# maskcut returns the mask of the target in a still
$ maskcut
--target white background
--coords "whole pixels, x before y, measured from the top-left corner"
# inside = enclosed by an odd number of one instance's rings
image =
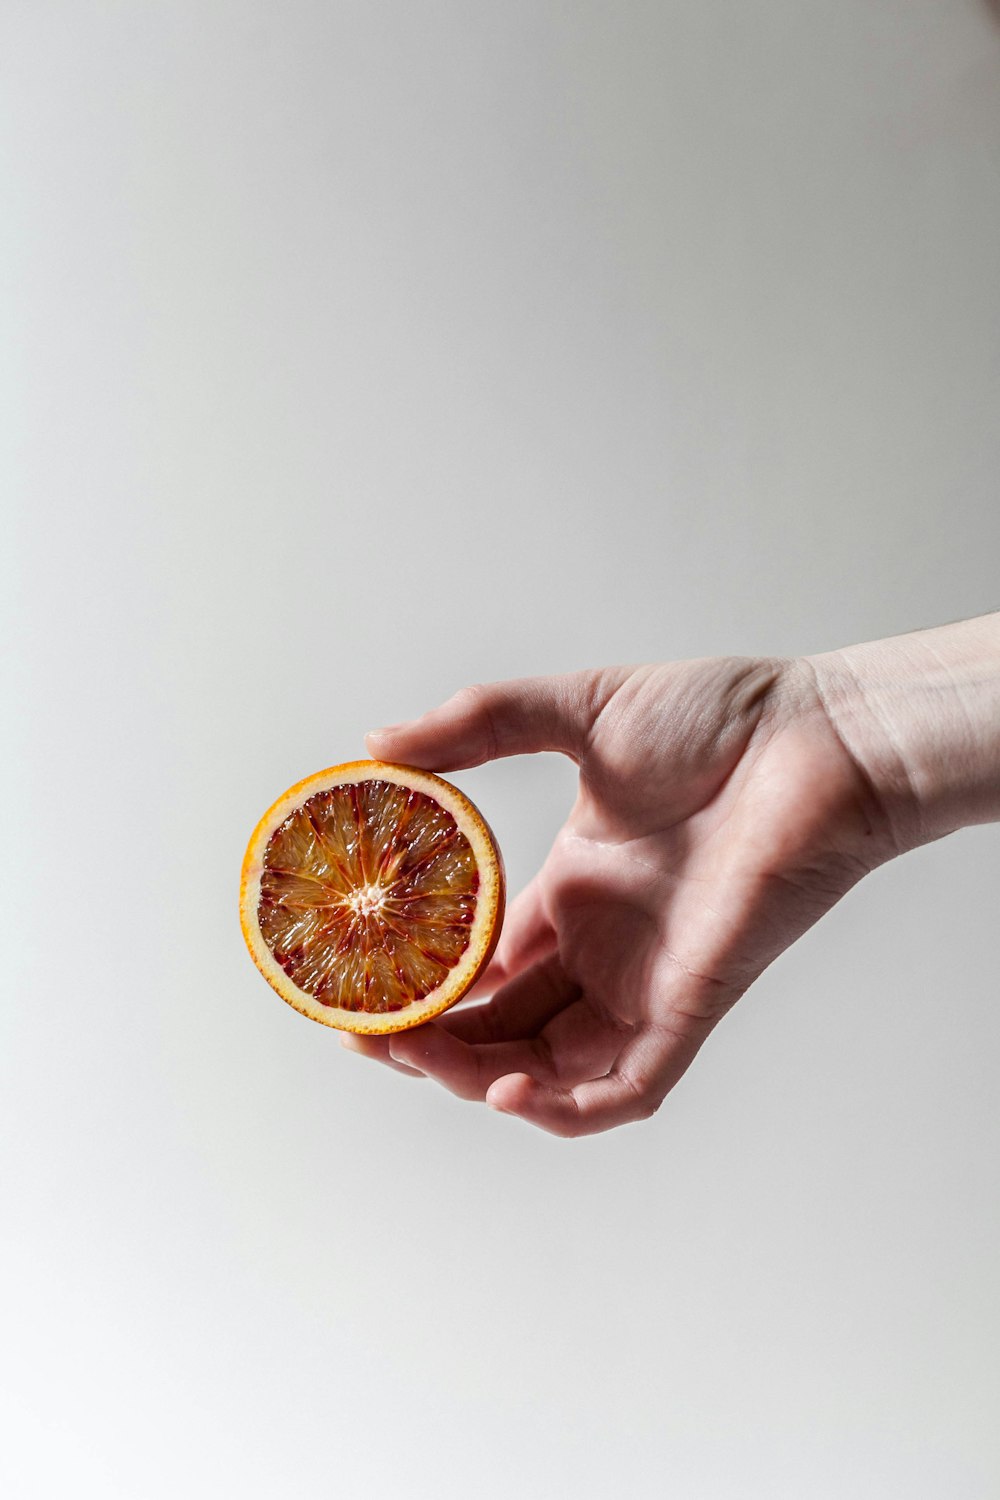
[[[420,712],[472,679],[718,652],[809,652],[997,608],[1000,546],[1000,17],[980,0],[313,0],[5,0],[0,27],[2,483],[5,522],[4,639],[15,709],[4,718],[0,1472],[11,1498],[483,1500],[677,1496],[681,1500],[992,1500],[1000,1491],[1000,1112],[997,1107],[1000,830],[973,829],[878,871],[773,967],[721,1027],[653,1122],[567,1143],[351,1056],[272,995],[245,955],[235,911],[240,857],[256,817],[294,779],[362,753],[365,728]],[[459,776],[499,833],[515,890],[537,866],[572,797],[571,766],[548,756]]]

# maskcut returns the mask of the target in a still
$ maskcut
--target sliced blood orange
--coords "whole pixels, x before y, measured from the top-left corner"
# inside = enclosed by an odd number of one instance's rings
[[[251,837],[242,868],[240,901],[242,930],[254,962],[281,997],[304,1014],[327,1025],[354,1032],[383,1033],[409,1028],[438,1015],[466,993],[493,953],[503,918],[506,881],[497,842],[478,810],[459,789],[428,771],[366,760],[324,770],[291,787],[264,815]]]

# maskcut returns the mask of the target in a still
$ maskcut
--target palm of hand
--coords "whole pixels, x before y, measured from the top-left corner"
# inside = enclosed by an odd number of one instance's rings
[[[512,906],[496,957],[476,992],[495,992],[488,1005],[457,1009],[430,1025],[360,1049],[403,1068],[431,1075],[464,1097],[482,1099],[562,1135],[578,1135],[651,1115],[688,1065],[713,1026],[769,963],[885,855],[864,781],[827,721],[806,672],[792,664],[727,658],[599,674],[589,681],[590,702],[599,704],[574,755],[580,766],[580,796],[540,872]]]

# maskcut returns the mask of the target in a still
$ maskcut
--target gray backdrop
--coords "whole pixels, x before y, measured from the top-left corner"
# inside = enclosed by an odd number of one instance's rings
[[[496,0],[62,0],[7,0],[2,16],[3,486],[14,531],[2,596],[14,712],[6,717],[1,1139],[4,1218],[0,1474],[15,1497],[475,1500],[680,1496],[680,1500],[988,1500],[1000,1493],[997,910],[1000,829],[974,829],[877,872],[762,978],[651,1123],[568,1143],[352,1057],[272,995],[244,953],[235,910],[240,859],[255,818],[293,779],[363,752],[364,729],[420,711],[472,679],[725,651],[808,652],[996,608],[1000,531],[1000,19],[980,0]],[[573,795],[572,767],[548,756],[459,776],[499,832],[514,889],[536,868]]]

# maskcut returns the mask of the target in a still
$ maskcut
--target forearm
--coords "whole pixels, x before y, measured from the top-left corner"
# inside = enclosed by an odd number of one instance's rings
[[[900,851],[928,842],[962,826],[1000,820],[1000,612],[967,621],[851,647],[806,658],[831,723],[869,781],[884,811],[894,840]]]

